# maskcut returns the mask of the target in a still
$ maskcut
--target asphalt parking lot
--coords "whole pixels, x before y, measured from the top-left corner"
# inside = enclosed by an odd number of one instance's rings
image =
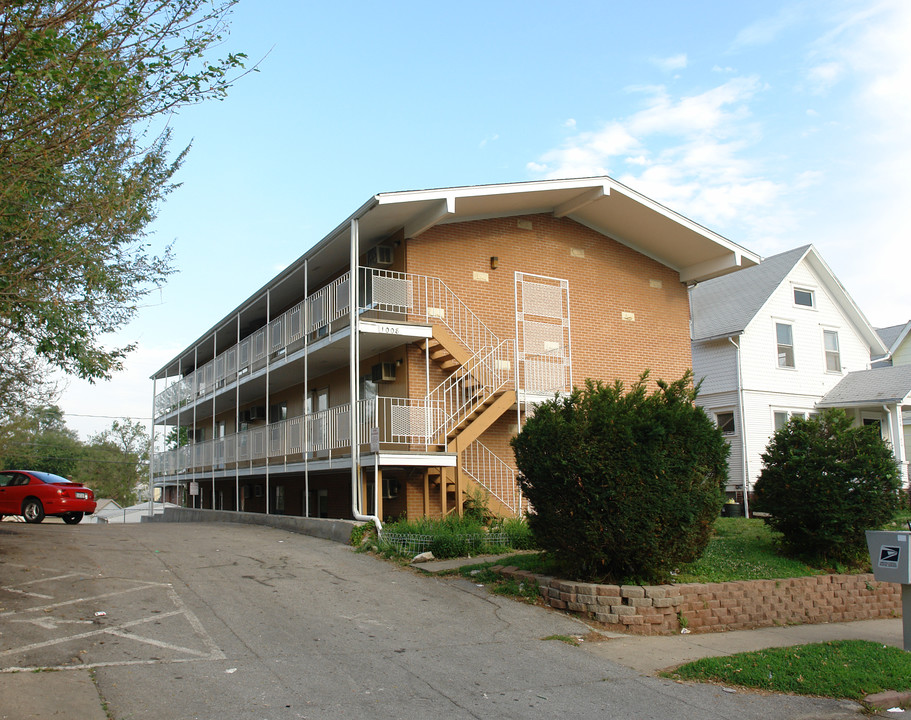
[[[592,718],[856,718],[859,705],[820,699],[724,692],[720,687],[664,681],[604,658],[593,645],[577,648],[553,638],[587,633],[587,628],[572,617],[489,594],[485,588],[463,580],[430,577],[355,552],[343,545],[270,528],[208,523],[113,525],[0,524],[0,720],[39,717],[128,720],[258,718]]]

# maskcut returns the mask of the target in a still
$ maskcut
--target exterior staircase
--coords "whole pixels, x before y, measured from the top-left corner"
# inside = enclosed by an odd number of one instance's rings
[[[432,316],[432,337],[417,343],[438,366],[449,374],[426,398],[428,406],[440,408],[437,423],[431,434],[445,450],[458,454],[457,467],[430,471],[428,478],[431,487],[440,487],[443,515],[455,512],[462,514],[462,499],[475,486],[482,488],[488,496],[491,511],[499,515],[516,515],[523,511],[512,468],[481,445],[482,451],[474,450],[474,455],[483,454],[486,462],[473,464],[469,471],[466,461],[469,450],[481,435],[517,403],[513,367],[513,342],[498,339],[470,310],[464,308],[474,321],[469,332],[460,332],[447,323],[445,317]],[[488,469],[495,467],[498,480],[495,487]]]

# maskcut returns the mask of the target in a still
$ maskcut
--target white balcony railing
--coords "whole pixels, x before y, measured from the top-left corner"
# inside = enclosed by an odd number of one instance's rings
[[[346,273],[311,295],[243,340],[219,354],[212,360],[169,385],[156,395],[154,407],[156,418],[201,399],[250,372],[255,364],[264,361],[267,355],[280,356],[293,343],[299,342],[307,332],[314,340],[328,335],[333,325],[348,315],[348,299],[350,274]],[[471,353],[478,353],[497,346],[500,340],[439,278],[361,267],[359,273],[361,311],[390,314],[405,321],[443,324],[460,340]]]
[[[350,405],[345,404],[303,416],[298,416],[213,440],[196,443],[177,449],[154,454],[153,473],[157,475],[170,475],[189,472],[201,472],[264,461],[299,462],[306,456],[310,458],[327,457],[331,452],[350,449]],[[358,402],[359,412],[358,442],[365,450],[370,447],[374,427],[381,448],[439,450],[440,446],[434,444],[430,435],[442,415],[441,408],[429,406],[425,399],[411,400],[403,398],[379,397]]]

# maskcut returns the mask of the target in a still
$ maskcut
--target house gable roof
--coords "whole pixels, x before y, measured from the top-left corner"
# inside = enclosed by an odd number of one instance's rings
[[[812,246],[806,245],[765,259],[761,264],[727,275],[700,283],[691,289],[690,297],[693,320],[693,340],[704,340],[741,334],[792,270],[810,250]]]
[[[698,284],[691,291],[691,309],[693,316],[693,340],[707,340],[742,334],[799,262],[805,261],[867,345],[872,355],[886,352],[886,347],[863,313],[813,245],[807,245],[770,257],[757,266]]]
[[[877,332],[887,348],[887,353],[874,359],[878,360],[883,360],[887,362],[891,362],[891,356],[895,354],[911,332],[911,321],[905,323],[884,328],[877,328]]]
[[[911,365],[902,365],[877,368],[849,373],[816,404],[819,408],[891,404],[907,404],[911,395]]]
[[[909,327],[911,327],[911,322],[901,324],[883,328],[876,328],[877,332],[891,353],[898,347],[899,341],[907,335]]]

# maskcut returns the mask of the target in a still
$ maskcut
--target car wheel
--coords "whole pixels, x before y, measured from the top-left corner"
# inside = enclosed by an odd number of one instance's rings
[[[23,502],[22,511],[22,515],[27,523],[39,523],[43,521],[45,515],[42,503],[36,498],[28,498]]]
[[[82,512],[71,512],[63,514],[61,517],[66,524],[77,524],[83,519],[84,513]]]

